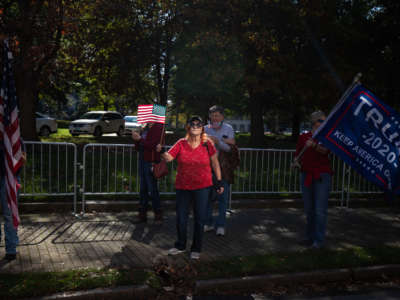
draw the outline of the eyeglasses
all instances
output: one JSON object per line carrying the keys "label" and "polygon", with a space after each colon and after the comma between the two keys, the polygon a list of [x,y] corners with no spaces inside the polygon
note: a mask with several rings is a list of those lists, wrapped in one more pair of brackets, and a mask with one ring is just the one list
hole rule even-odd
{"label": "eyeglasses", "polygon": [[326,120],[322,119],[318,119],[318,121],[317,119],[315,123],[320,122],[318,123],[322,123]]}
{"label": "eyeglasses", "polygon": [[192,123],[194,122],[190,123],[190,127],[193,128],[202,128],[203,126],[203,124],[201,123]]}

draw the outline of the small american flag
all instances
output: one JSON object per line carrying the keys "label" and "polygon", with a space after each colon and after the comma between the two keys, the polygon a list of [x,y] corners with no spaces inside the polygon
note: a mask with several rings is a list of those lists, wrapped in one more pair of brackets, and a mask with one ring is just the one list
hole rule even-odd
{"label": "small american flag", "polygon": [[18,112],[18,110],[15,85],[11,68],[12,54],[8,46],[8,41],[4,39],[2,65],[2,72],[0,96],[0,136],[1,138],[0,145],[3,149],[4,157],[0,159],[4,159],[5,168],[4,169],[5,185],[8,205],[12,213],[14,227],[17,228],[20,222],[17,203],[17,190],[19,186],[16,176],[17,172],[23,163]]}
{"label": "small american flag", "polygon": [[154,122],[157,123],[165,124],[166,107],[161,105],[155,104],[150,104],[146,105],[139,105],[138,108],[138,115],[137,122],[140,123]]}

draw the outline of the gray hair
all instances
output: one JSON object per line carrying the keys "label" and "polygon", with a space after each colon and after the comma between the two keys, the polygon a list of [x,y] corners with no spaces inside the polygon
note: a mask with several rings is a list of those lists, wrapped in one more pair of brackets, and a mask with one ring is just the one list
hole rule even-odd
{"label": "gray hair", "polygon": [[218,112],[223,115],[224,115],[224,108],[221,106],[215,105],[209,108],[209,114],[216,112]]}
{"label": "gray hair", "polygon": [[319,110],[320,111],[317,111],[313,112],[310,116],[311,123],[314,124],[319,119],[324,118],[326,117],[324,112],[323,112]]}

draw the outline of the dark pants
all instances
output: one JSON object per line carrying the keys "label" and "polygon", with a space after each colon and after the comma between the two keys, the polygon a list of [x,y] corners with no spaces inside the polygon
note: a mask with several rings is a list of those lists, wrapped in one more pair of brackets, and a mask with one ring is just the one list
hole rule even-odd
{"label": "dark pants", "polygon": [[204,189],[192,190],[176,190],[176,213],[177,217],[176,221],[177,235],[178,239],[174,246],[180,250],[185,250],[187,241],[187,224],[190,204],[193,203],[194,220],[193,231],[193,240],[191,248],[191,252],[201,252],[202,246],[203,230],[206,217],[209,192],[209,188],[202,188]]}
{"label": "dark pants", "polygon": [[147,212],[149,199],[151,199],[153,211],[156,213],[160,213],[160,200],[159,193],[157,185],[157,181],[154,177],[151,170],[152,166],[151,162],[144,161],[143,159],[139,159],[139,165],[140,187],[140,211]]}
{"label": "dark pants", "polygon": [[[16,249],[19,243],[19,240],[17,230],[13,225],[13,221],[12,212],[8,205],[7,197],[5,177],[1,175],[0,180],[0,204],[2,212],[4,219],[4,225],[5,245],[5,249],[7,254],[16,254]],[[0,224],[0,241],[1,239],[1,222]],[[18,177],[18,182],[20,182],[19,179]],[[18,194],[19,196],[19,191]]]}
{"label": "dark pants", "polygon": [[322,173],[319,180],[314,180],[310,186],[306,187],[304,183],[307,174],[303,172],[301,175],[301,180],[302,196],[304,203],[305,214],[307,218],[306,235],[307,239],[320,246],[324,245],[326,231],[327,217],[328,201],[331,184],[331,175],[327,173]]}

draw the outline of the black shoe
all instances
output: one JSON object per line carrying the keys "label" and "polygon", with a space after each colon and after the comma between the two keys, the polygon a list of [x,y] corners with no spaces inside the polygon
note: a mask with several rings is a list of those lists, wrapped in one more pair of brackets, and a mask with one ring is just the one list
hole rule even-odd
{"label": "black shoe", "polygon": [[132,220],[132,223],[135,224],[147,223],[147,212],[139,212],[139,213],[138,217]]}
{"label": "black shoe", "polygon": [[132,223],[134,224],[138,224],[147,223],[147,219],[146,218],[142,218],[138,217],[133,219],[132,218]]}
{"label": "black shoe", "polygon": [[13,254],[7,253],[4,258],[5,260],[10,261],[15,260],[16,258],[16,254]]}
{"label": "black shoe", "polygon": [[163,216],[162,212],[157,212],[156,214],[155,212],[154,224],[157,225],[162,225],[163,221]]}
{"label": "black shoe", "polygon": [[316,242],[314,242],[311,247],[311,249],[316,250],[323,250],[325,249],[325,245],[324,244],[320,244]]}

